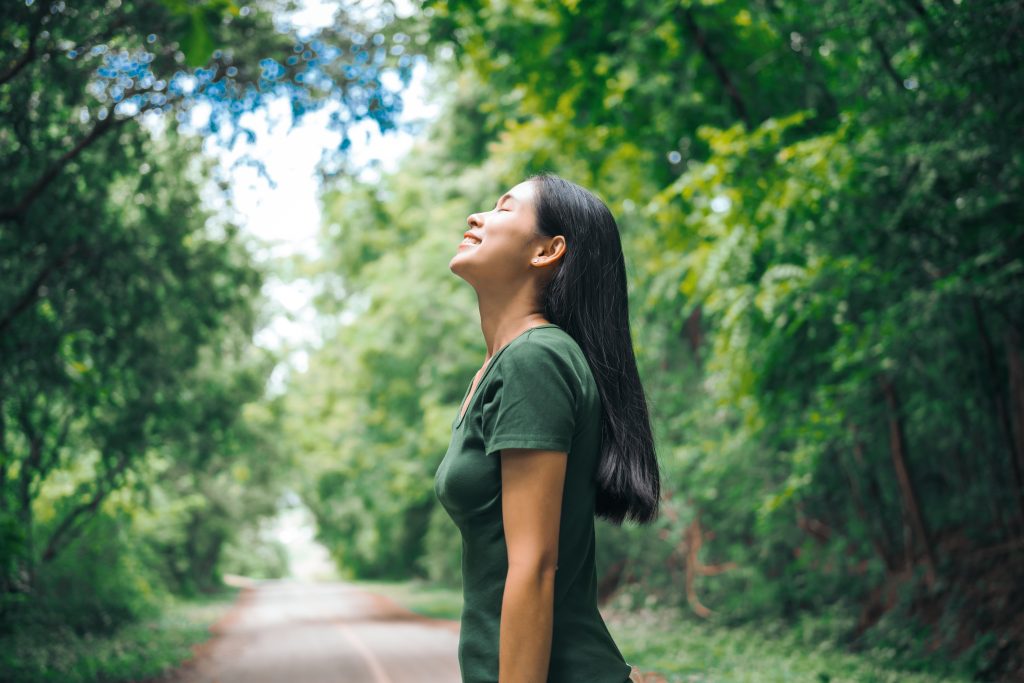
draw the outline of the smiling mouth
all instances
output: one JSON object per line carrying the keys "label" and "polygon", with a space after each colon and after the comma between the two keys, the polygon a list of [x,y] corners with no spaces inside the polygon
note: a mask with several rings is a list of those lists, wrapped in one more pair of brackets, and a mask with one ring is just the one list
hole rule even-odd
{"label": "smiling mouth", "polygon": [[459,246],[476,246],[480,244],[480,241],[474,239],[470,237],[465,237],[459,244]]}

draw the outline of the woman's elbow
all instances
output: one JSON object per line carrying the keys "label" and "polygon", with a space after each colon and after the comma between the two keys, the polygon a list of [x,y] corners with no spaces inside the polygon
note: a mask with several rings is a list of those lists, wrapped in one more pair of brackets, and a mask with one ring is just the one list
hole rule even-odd
{"label": "woman's elbow", "polygon": [[508,574],[526,578],[534,578],[542,581],[553,580],[557,569],[557,556],[538,554],[533,555],[509,558]]}

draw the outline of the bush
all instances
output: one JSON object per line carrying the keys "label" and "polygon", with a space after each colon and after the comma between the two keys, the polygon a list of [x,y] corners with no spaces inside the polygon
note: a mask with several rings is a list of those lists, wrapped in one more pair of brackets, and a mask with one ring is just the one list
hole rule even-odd
{"label": "bush", "polygon": [[107,633],[124,624],[159,613],[164,595],[152,569],[156,559],[150,556],[144,543],[130,540],[126,522],[102,513],[89,522],[85,532],[52,561],[38,566],[33,593],[24,598],[13,619],[25,626],[61,625],[79,633]]}

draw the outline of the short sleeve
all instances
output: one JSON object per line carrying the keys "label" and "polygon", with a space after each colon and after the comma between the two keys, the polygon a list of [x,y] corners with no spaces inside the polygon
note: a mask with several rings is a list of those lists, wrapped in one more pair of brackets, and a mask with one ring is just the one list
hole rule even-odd
{"label": "short sleeve", "polygon": [[505,350],[496,369],[496,387],[482,407],[482,433],[486,454],[498,453],[504,448],[532,448],[569,452],[575,428],[576,402],[579,390],[575,372],[564,352],[555,345],[540,339],[527,339]]}

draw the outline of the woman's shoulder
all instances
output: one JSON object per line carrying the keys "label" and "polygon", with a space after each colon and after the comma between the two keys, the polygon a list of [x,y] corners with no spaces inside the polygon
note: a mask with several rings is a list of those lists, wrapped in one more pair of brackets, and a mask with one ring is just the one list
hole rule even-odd
{"label": "woman's shoulder", "polygon": [[583,355],[582,350],[574,338],[561,327],[550,324],[532,328],[515,340],[520,348],[518,355],[533,353],[558,353],[564,355]]}
{"label": "woman's shoulder", "polygon": [[535,372],[558,370],[563,374],[570,373],[578,376],[587,365],[586,357],[576,340],[561,327],[545,325],[532,328],[514,340],[506,350],[504,362],[505,372],[525,370],[529,374]]}

